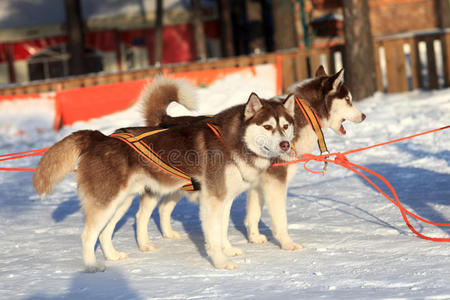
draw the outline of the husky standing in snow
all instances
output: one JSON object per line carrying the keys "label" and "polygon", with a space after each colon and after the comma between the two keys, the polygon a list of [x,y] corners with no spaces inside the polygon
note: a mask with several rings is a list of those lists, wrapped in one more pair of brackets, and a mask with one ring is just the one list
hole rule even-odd
{"label": "husky standing in snow", "polygon": [[[273,234],[284,250],[298,250],[304,247],[294,242],[288,234],[286,204],[287,186],[294,176],[298,168],[298,164],[291,164],[287,166],[270,168],[264,175],[260,185],[250,190],[247,199],[247,214],[245,220],[249,241],[253,243],[263,243],[267,241],[267,237],[259,232],[258,224],[261,217],[261,211],[265,201],[271,219]],[[305,100],[318,116],[322,130],[329,128],[339,135],[345,135],[346,131],[342,123],[346,120],[357,123],[361,122],[367,117],[353,105],[351,93],[344,84],[344,69],[329,77],[321,65],[313,78],[304,81],[290,88],[295,95]],[[295,113],[295,136],[292,143],[298,156],[299,155],[312,152],[317,145],[318,137],[305,118],[300,108],[296,104]]]}
{"label": "husky standing in snow", "polygon": [[[119,130],[121,136],[138,134],[141,138],[139,142],[146,152],[155,153],[157,158],[168,163],[170,167],[191,176],[192,182],[202,185],[199,192],[200,216],[208,254],[215,268],[234,269],[238,266],[226,257],[240,253],[228,243],[227,234],[230,208],[234,198],[247,189],[260,185],[260,178],[270,166],[272,159],[290,153],[290,143],[294,136],[294,120],[295,100],[292,94],[282,101],[269,101],[261,99],[253,92],[246,103],[228,109],[208,119],[184,126],[178,126],[163,132],[147,134],[148,128],[127,128]],[[158,165],[147,161],[128,143],[132,141],[104,135],[98,131],[82,130],[71,134],[51,147],[40,160],[33,178],[34,186],[40,195],[48,194],[68,174],[76,168],[76,180],[78,184],[78,194],[85,213],[85,226],[82,236],[83,261],[88,272],[105,271],[105,266],[96,261],[95,246],[98,237],[107,260],[119,260],[127,258],[127,254],[116,250],[112,243],[112,235],[116,224],[129,208],[135,195],[145,193],[137,215],[139,245],[141,250],[150,250],[154,247],[149,243],[146,225],[157,200],[162,196],[177,191],[186,184],[186,179],[167,172]],[[169,93],[180,89],[163,88],[154,91],[165,96]]]}
{"label": "husky standing in snow", "polygon": [[[288,166],[269,168],[263,175],[258,185],[251,188],[248,193],[247,200],[247,213],[245,221],[249,241],[253,243],[263,243],[267,241],[267,237],[259,232],[258,226],[261,216],[263,204],[267,204],[274,236],[284,250],[298,250],[304,248],[299,244],[295,243],[288,234],[287,225],[286,200],[287,186],[294,176],[298,168],[298,164],[292,164]],[[367,117],[353,105],[351,93],[344,84],[344,69],[332,75],[328,75],[321,65],[317,70],[314,78],[305,80],[291,87],[291,92],[306,101],[318,117],[323,130],[330,128],[339,135],[345,135],[346,131],[342,123],[346,120],[358,123],[363,121]],[[199,121],[202,117],[172,117],[167,114],[166,109],[173,100],[190,109],[194,109],[195,98],[192,90],[183,82],[166,78],[162,78],[149,85],[142,95],[142,102],[144,106],[144,115],[147,125],[151,126],[168,127],[180,124]],[[294,110],[295,133],[292,142],[297,155],[308,153],[315,149],[318,138],[297,104]],[[171,214],[176,204],[185,194],[182,191],[165,196],[159,204],[159,210],[162,234],[167,238],[177,238],[181,236],[173,230],[170,221]],[[244,252],[236,248],[235,255],[239,255]],[[143,201],[151,195],[143,195]],[[281,99],[277,97],[273,99]]]}

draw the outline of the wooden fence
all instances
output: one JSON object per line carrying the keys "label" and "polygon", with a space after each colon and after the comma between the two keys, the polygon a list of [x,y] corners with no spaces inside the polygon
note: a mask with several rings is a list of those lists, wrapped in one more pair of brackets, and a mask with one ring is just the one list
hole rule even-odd
{"label": "wooden fence", "polygon": [[[275,64],[280,67],[282,78],[282,89],[284,93],[292,83],[308,78],[313,75],[319,65],[324,65],[328,72],[335,72],[343,66],[343,45],[335,45],[330,47],[293,50],[261,55],[245,56],[165,66],[161,68],[152,68],[108,74],[103,73],[74,77],[57,79],[43,82],[32,82],[25,85],[18,85],[0,89],[0,95],[10,95],[47,92],[110,83],[150,78],[161,73],[175,73],[235,67],[242,67],[268,63]],[[450,31],[442,30],[418,34],[407,34],[382,38],[378,38],[374,41],[378,91],[383,92],[402,92],[414,89],[435,89],[450,86]]]}
{"label": "wooden fence", "polygon": [[450,31],[446,30],[438,30],[440,31],[427,32],[416,34],[406,34],[394,37],[377,39],[374,44],[375,46],[375,55],[377,70],[377,83],[379,91],[392,92],[402,92],[415,89],[436,89],[450,86]]}
{"label": "wooden fence", "polygon": [[[378,38],[374,41],[374,47],[377,78],[377,87],[380,92],[395,93],[408,91],[416,89],[438,89],[450,86],[450,30],[440,30],[428,32],[409,34],[404,34],[390,37]],[[308,78],[320,64],[325,65],[329,72],[336,72],[342,67],[344,45],[318,49],[302,50],[281,54],[282,68],[283,91],[294,82]]]}

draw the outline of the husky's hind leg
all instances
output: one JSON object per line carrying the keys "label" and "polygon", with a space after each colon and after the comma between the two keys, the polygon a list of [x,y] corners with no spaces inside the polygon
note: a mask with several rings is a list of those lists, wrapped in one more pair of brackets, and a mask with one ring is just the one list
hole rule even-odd
{"label": "husky's hind leg", "polygon": [[164,196],[161,200],[158,206],[160,218],[160,224],[162,232],[164,237],[170,239],[176,239],[182,237],[178,232],[174,231],[171,225],[171,216],[172,212],[176,205],[183,197],[184,193],[180,191],[178,191],[171,194]]}
{"label": "husky's hind leg", "polygon": [[154,209],[158,202],[159,197],[154,194],[146,193],[141,196],[139,209],[136,214],[137,232],[137,239],[140,251],[147,252],[157,249],[154,245],[150,243],[148,233],[148,223],[151,215]]}
{"label": "husky's hind leg", "polygon": [[[102,272],[106,270],[105,264],[97,263],[95,255],[95,245],[100,233],[105,226],[114,214],[116,209],[111,205],[103,209],[104,208],[99,208],[91,207],[89,208],[85,207],[86,216],[85,219],[85,227],[81,237],[82,243],[83,259],[85,266],[87,272]],[[85,203],[88,201],[84,201]]]}
{"label": "husky's hind leg", "polygon": [[128,254],[123,252],[118,252],[114,247],[112,243],[112,237],[115,227],[117,223],[123,216],[129,208],[133,200],[134,196],[128,196],[122,204],[118,208],[109,222],[100,235],[100,242],[105,256],[107,260],[120,260],[128,258]]}

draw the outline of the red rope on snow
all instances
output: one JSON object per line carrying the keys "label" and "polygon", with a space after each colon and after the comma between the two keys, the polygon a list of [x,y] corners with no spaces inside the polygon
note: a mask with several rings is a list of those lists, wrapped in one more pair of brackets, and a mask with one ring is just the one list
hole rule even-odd
{"label": "red rope on snow", "polygon": [[[422,234],[415,229],[409,221],[407,215],[417,219],[425,223],[441,227],[445,227],[450,226],[450,223],[437,223],[423,218],[415,214],[404,208],[400,201],[394,188],[386,178],[374,171],[359,165],[353,163],[349,161],[346,155],[367,150],[377,147],[432,133],[450,128],[450,124],[443,127],[431,130],[405,137],[366,147],[350,150],[342,153],[338,152],[329,154],[318,155],[310,154],[304,154],[299,158],[292,161],[272,164],[273,167],[282,166],[302,162],[304,162],[304,167],[308,172],[315,173],[324,173],[314,171],[307,168],[306,164],[312,160],[316,161],[333,163],[348,169],[362,177],[374,187],[378,191],[395,205],[399,208],[403,219],[411,231],[418,236],[429,241],[440,242],[450,242],[450,238],[434,238]],[[0,159],[2,161],[16,159],[31,156],[43,155],[48,148],[49,147],[39,149],[15,153],[2,155],[0,157],[7,157]],[[377,185],[359,170],[365,171],[381,180],[390,190],[395,200],[394,200],[389,196]],[[0,168],[3,171],[36,171],[32,168]],[[336,156],[334,160],[328,158],[332,156]]]}
{"label": "red rope on snow", "polygon": [[[411,212],[403,207],[394,188],[386,178],[370,169],[364,167],[350,162],[346,156],[348,154],[354,153],[385,145],[394,143],[419,136],[450,128],[450,125],[435,129],[409,136],[374,145],[362,148],[355,149],[340,153],[341,152],[320,155],[304,154],[299,158],[292,161],[272,164],[273,167],[287,165],[300,162],[304,162],[304,169],[313,173],[318,173],[307,168],[306,164],[312,160],[316,161],[334,163],[350,170],[362,177],[374,187],[378,191],[400,209],[403,219],[411,231],[418,236],[424,239],[436,242],[450,242],[450,238],[436,238],[427,236],[420,233],[412,226],[408,219],[407,214],[425,223],[441,227],[445,227],[450,226],[450,223],[437,223],[423,218]],[[388,196],[384,191],[365,175],[358,170],[365,171],[381,180],[390,190],[395,200]],[[327,158],[332,156],[336,156],[334,160]]]}
{"label": "red rope on snow", "polygon": [[[45,151],[49,149],[49,147],[45,148],[44,148],[15,153],[0,155],[0,157],[3,157],[0,161],[4,161],[22,158],[25,157],[44,155]],[[0,167],[0,171],[35,171],[35,168],[6,168]]]}

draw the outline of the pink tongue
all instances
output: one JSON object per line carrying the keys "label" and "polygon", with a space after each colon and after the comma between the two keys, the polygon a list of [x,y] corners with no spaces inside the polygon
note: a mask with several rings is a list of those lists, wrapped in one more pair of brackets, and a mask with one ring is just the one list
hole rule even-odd
{"label": "pink tongue", "polygon": [[345,135],[346,133],[346,131],[342,124],[341,123],[340,129],[339,129],[342,134]]}

